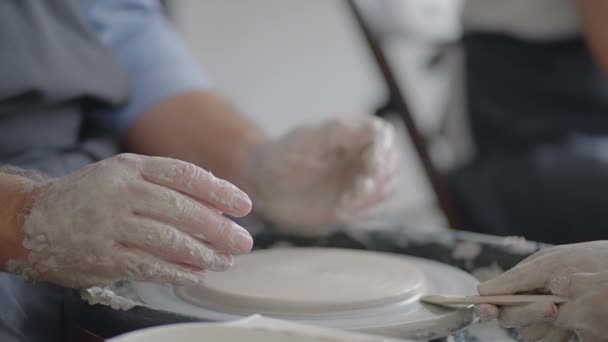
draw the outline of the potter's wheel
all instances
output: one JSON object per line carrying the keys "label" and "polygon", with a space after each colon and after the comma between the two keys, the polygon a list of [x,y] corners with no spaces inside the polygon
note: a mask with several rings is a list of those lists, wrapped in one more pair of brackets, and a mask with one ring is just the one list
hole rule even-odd
{"label": "potter's wheel", "polygon": [[424,259],[392,254],[365,251],[323,248],[282,248],[257,251],[236,258],[234,267],[225,272],[209,273],[205,286],[194,288],[180,288],[144,283],[134,284],[137,294],[143,302],[153,307],[214,321],[236,320],[253,314],[333,328],[417,339],[430,339],[449,335],[471,323],[473,316],[471,309],[453,310],[422,304],[417,300],[424,294],[475,295],[477,281],[467,273],[447,265]]}

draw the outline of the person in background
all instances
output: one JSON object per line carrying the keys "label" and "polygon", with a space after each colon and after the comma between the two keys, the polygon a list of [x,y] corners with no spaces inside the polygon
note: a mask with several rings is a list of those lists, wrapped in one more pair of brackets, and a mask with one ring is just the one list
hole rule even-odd
{"label": "person in background", "polygon": [[569,341],[575,336],[585,342],[606,341],[608,334],[608,246],[604,226],[608,220],[604,188],[608,185],[608,24],[608,2],[597,0],[569,0],[507,1],[465,0],[463,16],[466,87],[469,118],[477,156],[467,165],[450,175],[450,184],[465,218],[463,228],[498,235],[520,235],[539,241],[563,243],[597,240],[548,248],[529,257],[512,269],[479,285],[480,295],[503,295],[541,292],[565,297],[566,303],[558,305],[548,302],[500,308],[490,305],[478,305],[477,312],[485,319],[498,318],[502,326],[517,328],[524,341]]}
{"label": "person in background", "polygon": [[608,185],[608,71],[608,8],[604,0],[521,0],[509,1],[465,0],[463,14],[466,87],[470,126],[476,151],[475,158],[449,175],[450,186],[463,220],[461,228],[496,235],[519,235],[534,240],[552,243],[571,243],[604,238],[608,212],[603,207],[607,199],[605,189]]}
{"label": "person in background", "polygon": [[0,339],[4,341],[61,341],[61,302],[65,287],[82,288],[127,279],[175,284],[198,284],[208,271],[221,271],[231,266],[233,256],[249,252],[253,242],[249,233],[226,216],[241,217],[252,211],[280,227],[299,233],[323,233],[326,225],[356,219],[381,203],[394,190],[397,160],[392,126],[374,118],[351,121],[333,120],[316,125],[299,127],[275,140],[267,137],[211,87],[163,13],[161,5],[156,0],[68,0],[46,1],[25,0],[0,2],[0,199],[0,266],[5,272],[0,274]]}

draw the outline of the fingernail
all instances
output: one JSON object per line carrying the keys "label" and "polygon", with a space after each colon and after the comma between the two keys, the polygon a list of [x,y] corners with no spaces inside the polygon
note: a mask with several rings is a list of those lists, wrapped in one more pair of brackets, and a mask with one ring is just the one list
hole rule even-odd
{"label": "fingernail", "polygon": [[252,206],[252,202],[250,198],[246,195],[244,193],[240,193],[240,190],[239,193],[234,196],[232,203],[233,208],[241,212],[248,212],[250,211]]}
{"label": "fingernail", "polygon": [[231,240],[231,249],[234,254],[241,254],[246,253],[250,251],[253,245],[253,240],[251,236],[247,233],[241,231],[237,231],[233,233]]}
{"label": "fingernail", "polygon": [[551,303],[547,309],[545,313],[545,318],[552,318],[556,317],[558,313],[558,309],[556,305]]}

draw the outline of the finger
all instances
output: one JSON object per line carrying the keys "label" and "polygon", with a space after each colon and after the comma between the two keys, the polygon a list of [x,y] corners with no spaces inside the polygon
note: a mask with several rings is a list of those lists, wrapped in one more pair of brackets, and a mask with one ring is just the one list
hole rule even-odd
{"label": "finger", "polygon": [[568,276],[567,281],[557,282],[552,282],[552,290],[555,293],[565,297],[573,298],[579,297],[599,288],[604,288],[608,287],[608,273],[600,273],[580,272]]}
{"label": "finger", "polygon": [[140,172],[145,180],[178,191],[198,200],[208,203],[220,211],[236,217],[241,217],[246,215],[251,211],[252,205],[251,201],[245,193],[232,184],[226,181],[215,177],[210,173],[192,164],[174,159],[155,157],[147,157],[140,159],[138,167]]}
{"label": "finger", "polygon": [[490,321],[494,319],[497,319],[499,315],[499,311],[498,307],[493,305],[487,304],[479,304],[474,307],[474,309],[475,313],[479,316],[482,321]]}
{"label": "finger", "polygon": [[[377,207],[392,194],[393,194],[397,187],[397,179],[389,175],[384,177],[386,178],[375,180],[368,180],[370,184],[358,185],[355,187],[369,187],[369,190],[360,190],[356,195],[352,194],[358,190],[356,190],[343,194],[339,205],[336,209],[337,216],[352,217],[359,217],[364,216],[372,209]],[[366,193],[366,191],[371,191],[370,193]]]}
{"label": "finger", "polygon": [[395,135],[393,127],[389,123],[382,120],[372,120],[367,126],[369,143],[364,146],[361,157],[366,171],[371,174],[378,173],[388,168],[394,168],[399,160],[395,145]]}
{"label": "finger", "polygon": [[573,329],[573,322],[577,322],[581,318],[577,316],[579,316],[581,307],[575,302],[568,302],[562,305],[561,305],[559,314],[555,322],[555,325],[561,328],[566,329]]}
{"label": "finger", "polygon": [[352,209],[362,202],[364,202],[370,195],[374,193],[376,188],[376,184],[374,179],[369,177],[361,177],[357,176],[355,180],[351,187],[344,192],[341,197],[340,201],[339,208],[343,208],[346,211],[352,211]]}
{"label": "finger", "polygon": [[580,336],[590,337],[595,336],[601,336],[605,338],[608,336],[608,327],[605,322],[608,322],[608,313],[606,309],[606,298],[608,298],[608,288],[596,288],[590,287],[586,293],[562,306],[558,317],[554,324],[563,329],[576,332]]}
{"label": "finger", "polygon": [[[346,212],[350,215],[357,213],[362,210],[375,206],[380,202],[388,197],[396,190],[398,181],[397,172],[397,161],[392,157],[393,161],[389,161],[388,167],[375,174],[370,174],[362,172],[353,177],[353,181],[352,185],[346,187],[344,192],[341,196],[339,210]],[[356,167],[355,165],[350,167]]]}
{"label": "finger", "polygon": [[136,247],[148,253],[172,263],[192,265],[201,270],[208,269],[215,271],[222,271],[228,269],[232,264],[232,256],[228,254],[222,254],[215,251],[205,244],[189,235],[166,224],[143,217],[131,217],[126,223],[124,229],[120,229],[119,235],[117,241],[128,247]]}
{"label": "finger", "polygon": [[368,119],[363,120],[350,121],[344,120],[330,120],[326,122],[322,128],[324,135],[332,137],[330,145],[331,147],[344,150],[350,153],[358,153],[363,148],[371,144],[375,136],[375,132],[374,127],[370,125]]}
{"label": "finger", "polygon": [[573,337],[573,333],[567,330],[559,328],[554,328],[547,334],[544,340],[544,342],[568,342]]}
{"label": "finger", "polygon": [[[353,180],[355,185],[363,179],[372,179],[377,182],[381,179],[396,176],[399,163],[399,155],[394,147],[394,143],[392,138],[390,138],[392,130],[387,134],[375,137],[375,140],[371,142],[360,150],[353,152],[345,166],[354,171],[354,175]],[[354,190],[357,190],[355,186]]]}
{"label": "finger", "polygon": [[[365,177],[382,178],[397,174],[400,160],[399,155],[395,149],[391,149],[384,151],[374,151],[374,149],[367,149],[358,160],[352,163],[361,169],[360,176]],[[360,166],[362,162],[364,164]]]}
{"label": "finger", "polygon": [[489,295],[510,294],[530,291],[544,287],[548,279],[552,272],[543,262],[544,258],[539,259],[519,265],[492,279],[479,284],[478,288],[480,295]]}
{"label": "finger", "polygon": [[361,215],[365,215],[367,211],[377,207],[381,204],[396,191],[397,186],[397,180],[393,177],[387,177],[387,178],[378,180],[376,183],[377,184],[373,193],[362,199],[359,203],[355,203],[351,209],[354,213],[354,214],[358,213]]}
{"label": "finger", "polygon": [[215,249],[237,255],[249,252],[253,244],[252,238],[246,230],[231,220],[212,209],[178,192],[155,185],[149,184],[140,188],[142,201],[133,204],[133,209],[136,215],[157,219],[194,236],[211,244]]}
{"label": "finger", "polygon": [[346,212],[361,208],[368,208],[375,205],[393,190],[387,186],[395,183],[392,178],[396,178],[399,159],[394,147],[392,126],[382,120],[377,119],[368,121],[356,128],[345,125],[350,131],[344,127],[343,140],[357,140],[356,144],[351,142],[347,148],[350,156],[346,160],[344,166],[353,177],[344,177],[345,183],[339,206],[340,211]]}
{"label": "finger", "polygon": [[523,327],[519,329],[519,334],[522,339],[527,342],[535,342],[543,339],[551,330],[553,328],[551,324],[547,323],[543,323],[541,324],[535,324]]}
{"label": "finger", "polygon": [[115,256],[119,263],[119,268],[118,272],[126,278],[137,281],[152,282],[157,282],[179,286],[188,285],[202,285],[206,272],[193,270],[186,266],[168,262],[151,255],[143,251],[135,249],[124,249],[116,251]]}
{"label": "finger", "polygon": [[556,305],[550,302],[537,302],[531,304],[512,306],[505,306],[500,310],[499,319],[501,326],[506,327],[519,327],[526,326],[531,324],[552,322],[557,317],[558,309]]}
{"label": "finger", "polygon": [[368,117],[363,120],[356,121],[336,120],[331,120],[324,123],[321,127],[320,136],[326,136],[330,139],[327,145],[331,150],[343,151],[347,153],[347,156],[357,156],[360,158],[362,150],[370,148],[378,142],[382,146],[391,139],[392,127],[389,123],[382,119],[374,117]]}

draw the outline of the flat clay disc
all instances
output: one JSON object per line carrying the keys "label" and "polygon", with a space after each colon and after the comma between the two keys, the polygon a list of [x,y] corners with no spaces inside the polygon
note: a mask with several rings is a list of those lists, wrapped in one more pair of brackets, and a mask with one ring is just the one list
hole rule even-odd
{"label": "flat clay disc", "polygon": [[210,273],[203,287],[181,289],[179,294],[183,299],[200,305],[228,307],[244,307],[255,312],[296,313],[323,313],[348,310],[367,309],[403,301],[413,298],[420,294],[425,284],[425,275],[414,265],[404,258],[388,254],[376,253],[361,253],[361,251],[332,249],[275,249],[259,251],[237,257],[232,268],[224,272]]}
{"label": "flat clay disc", "polygon": [[152,307],[195,317],[210,321],[233,321],[255,314],[300,323],[344,330],[419,340],[430,340],[450,335],[467,326],[474,320],[473,308],[455,309],[421,303],[419,299],[424,295],[437,294],[464,296],[477,294],[477,280],[462,270],[435,261],[395,254],[358,250],[319,248],[277,248],[257,251],[236,258],[234,267],[225,272],[210,273],[205,287],[177,287],[148,283],[134,283],[135,290],[141,301]]}

